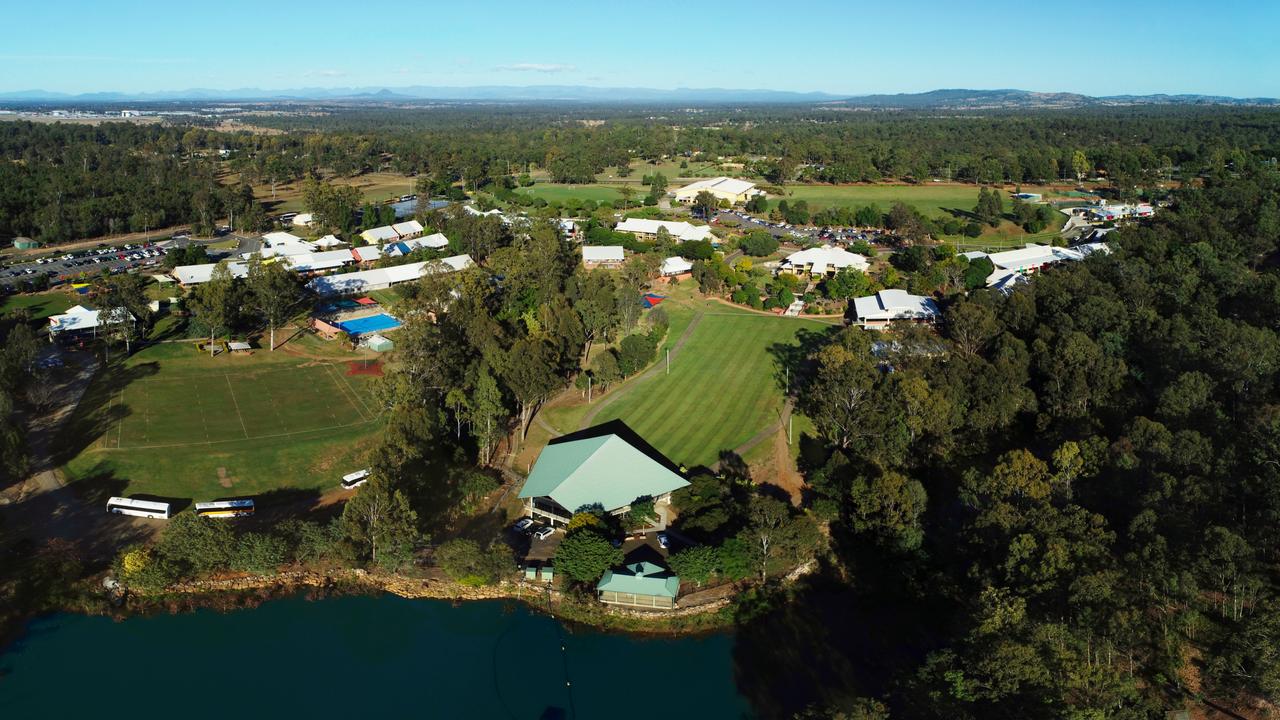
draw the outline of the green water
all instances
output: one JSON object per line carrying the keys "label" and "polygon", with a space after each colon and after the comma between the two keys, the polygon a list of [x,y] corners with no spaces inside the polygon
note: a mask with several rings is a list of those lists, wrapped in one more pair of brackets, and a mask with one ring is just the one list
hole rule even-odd
{"label": "green water", "polygon": [[568,629],[553,620],[504,602],[449,603],[385,597],[340,597],[316,602],[294,599],[273,601],[254,609],[222,614],[211,611],[130,619],[124,622],[77,615],[57,615],[32,621],[24,635],[0,655],[0,718],[146,717],[415,718],[735,718],[749,716],[748,706],[734,686],[730,636],[654,640]]}

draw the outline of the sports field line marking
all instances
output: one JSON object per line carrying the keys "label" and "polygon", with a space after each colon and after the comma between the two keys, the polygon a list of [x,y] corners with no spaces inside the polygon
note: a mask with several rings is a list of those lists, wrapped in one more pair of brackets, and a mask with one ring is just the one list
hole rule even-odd
{"label": "sports field line marking", "polygon": [[[228,443],[236,443],[264,439],[271,439],[309,433],[320,433],[333,430],[369,424],[378,421],[377,418],[370,420],[361,420],[352,423],[280,433],[254,436],[247,438],[234,438],[218,440],[212,440],[183,443],[175,443],[148,445],[132,445],[128,448],[120,448],[127,451],[145,449],[155,449],[200,446]],[[108,452],[115,449],[109,448],[103,448]]]}
{"label": "sports field line marking", "polygon": [[342,378],[335,373],[332,366],[328,366],[329,373],[335,384],[343,394],[354,410],[364,419],[372,419],[376,416],[355,390]]}
{"label": "sports field line marking", "polygon": [[239,408],[237,400],[232,386],[230,382],[229,375],[224,374],[224,378],[227,384],[231,398],[234,406],[246,440],[249,438],[244,420]]}
{"label": "sports field line marking", "polygon": [[345,400],[361,419],[367,419],[366,415],[356,403],[352,399],[349,394],[348,389],[343,387],[343,383],[339,382],[331,367],[327,367],[329,377]]}
{"label": "sports field line marking", "polygon": [[[123,414],[117,422],[117,449],[121,448],[122,444],[122,435],[124,418]],[[123,400],[124,392],[123,387],[118,394],[118,398],[116,404],[116,406],[123,408]]]}

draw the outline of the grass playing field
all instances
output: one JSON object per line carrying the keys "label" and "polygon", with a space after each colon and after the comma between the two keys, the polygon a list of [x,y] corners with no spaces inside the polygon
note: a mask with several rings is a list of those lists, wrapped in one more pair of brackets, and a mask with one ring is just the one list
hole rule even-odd
{"label": "grass playing field", "polygon": [[899,201],[914,207],[923,214],[934,217],[949,217],[948,209],[971,211],[976,204],[979,189],[972,185],[924,184],[920,185],[859,185],[841,186],[819,185],[797,185],[787,186],[787,197],[770,197],[771,208],[783,199],[793,202],[797,200],[807,200],[811,211],[832,207],[859,207],[871,204],[877,204],[882,212],[887,212],[894,203]]}
{"label": "grass playing field", "polygon": [[832,326],[819,321],[780,317],[739,311],[725,305],[698,300],[701,314],[683,346],[673,355],[670,374],[661,371],[650,376],[637,378],[618,389],[619,395],[592,419],[592,424],[619,418],[675,461],[691,467],[717,461],[722,450],[732,450],[779,420],[783,404],[782,384],[784,380],[777,351],[788,346],[794,347],[801,333],[827,332]]}
{"label": "grass playing field", "polygon": [[359,468],[381,423],[371,396],[372,384],[368,375],[347,375],[348,365],[337,354],[329,361],[260,351],[249,357],[209,357],[182,343],[154,345],[98,374],[64,437],[68,473],[71,479],[109,484],[115,493],[139,493],[200,500],[229,495],[254,494],[280,489],[327,489],[335,486],[340,475]]}
{"label": "grass playing field", "polygon": [[[521,188],[517,191],[536,198],[541,197],[549,202],[554,201],[563,202],[570,199],[576,199],[581,201],[592,200],[599,202],[610,202],[623,199],[618,190],[619,185],[588,184],[576,185],[569,185],[550,183],[538,183],[528,187]],[[637,184],[633,186],[636,191],[633,201],[639,203],[646,189]]]}
{"label": "grass playing field", "polygon": [[26,309],[32,319],[45,319],[55,314],[59,314],[64,312],[77,302],[77,297],[65,291],[56,290],[34,294],[26,294],[6,296],[0,306],[0,314],[21,309]]}

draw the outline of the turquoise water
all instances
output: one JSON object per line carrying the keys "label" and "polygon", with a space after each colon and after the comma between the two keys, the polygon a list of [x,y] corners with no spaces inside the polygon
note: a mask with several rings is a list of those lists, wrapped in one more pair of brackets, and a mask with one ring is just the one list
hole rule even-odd
{"label": "turquoise water", "polygon": [[519,605],[500,602],[450,603],[385,597],[274,600],[255,609],[222,614],[211,611],[137,618],[118,623],[103,617],[57,615],[33,621],[24,636],[0,654],[0,718],[125,717],[498,718],[737,718],[749,716],[748,706],[734,686],[731,636],[647,640],[566,628]]}
{"label": "turquoise water", "polygon": [[340,328],[354,336],[386,330],[399,328],[401,324],[397,318],[385,313],[381,313],[337,323]]}

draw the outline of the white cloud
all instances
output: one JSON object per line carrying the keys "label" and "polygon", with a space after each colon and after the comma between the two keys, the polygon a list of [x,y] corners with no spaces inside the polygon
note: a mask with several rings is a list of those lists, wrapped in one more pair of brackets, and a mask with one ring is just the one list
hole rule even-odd
{"label": "white cloud", "polygon": [[550,63],[517,63],[499,66],[495,69],[509,71],[551,73],[570,72],[575,71],[576,67],[570,64]]}
{"label": "white cloud", "polygon": [[331,78],[338,77],[342,77],[347,74],[345,71],[333,69],[322,69],[320,70],[310,70],[303,73],[303,77],[326,77]]}

